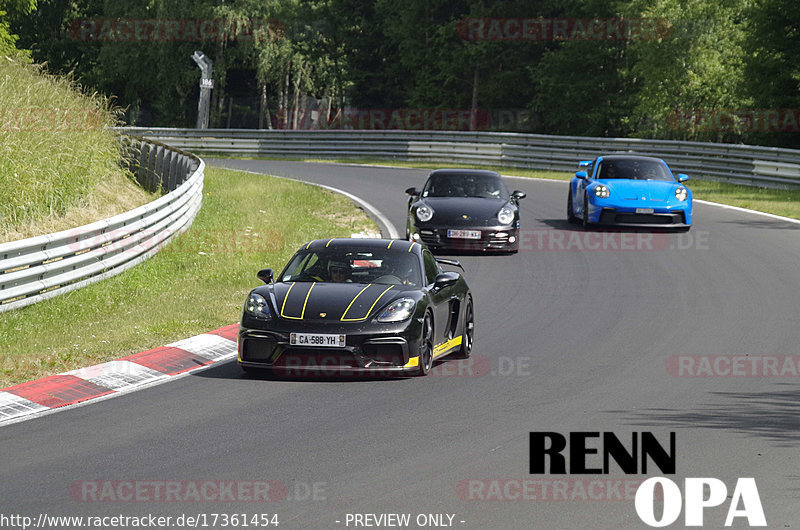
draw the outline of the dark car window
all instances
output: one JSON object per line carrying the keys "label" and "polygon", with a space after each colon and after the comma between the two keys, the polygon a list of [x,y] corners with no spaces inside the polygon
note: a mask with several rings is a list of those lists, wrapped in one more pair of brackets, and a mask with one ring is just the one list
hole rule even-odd
{"label": "dark car window", "polygon": [[292,258],[280,277],[280,281],[285,282],[305,281],[314,282],[340,282],[398,284],[413,286],[422,286],[422,276],[417,256],[404,250],[382,249],[358,249],[324,248],[318,249],[301,250]]}
{"label": "dark car window", "polygon": [[599,179],[624,179],[645,180],[674,181],[674,179],[664,165],[656,161],[640,160],[616,160],[612,161],[603,161],[599,167],[598,176]]}
{"label": "dark car window", "polygon": [[440,271],[439,267],[434,257],[430,251],[426,250],[423,251],[423,255],[425,271],[426,283],[430,284],[434,283],[436,278]]}
{"label": "dark car window", "polygon": [[506,198],[510,195],[501,177],[494,175],[472,174],[457,174],[449,173],[431,175],[422,191],[422,197],[468,197],[491,198]]}

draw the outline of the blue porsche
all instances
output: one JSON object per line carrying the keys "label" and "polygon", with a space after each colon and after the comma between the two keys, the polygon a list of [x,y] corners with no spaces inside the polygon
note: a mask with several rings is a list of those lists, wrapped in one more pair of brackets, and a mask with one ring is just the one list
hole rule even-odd
{"label": "blue porsche", "polygon": [[665,162],[658,158],[628,155],[605,155],[590,161],[581,161],[577,172],[571,180],[567,202],[567,217],[570,222],[583,224],[585,228],[593,224],[644,227],[661,227],[690,230],[692,221],[692,192],[682,184],[690,178],[684,174],[679,174],[675,177]]}

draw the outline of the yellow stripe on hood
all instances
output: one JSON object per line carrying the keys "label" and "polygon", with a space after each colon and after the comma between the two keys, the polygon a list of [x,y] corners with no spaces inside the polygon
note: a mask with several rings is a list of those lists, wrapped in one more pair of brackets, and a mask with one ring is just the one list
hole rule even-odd
{"label": "yellow stripe on hood", "polygon": [[353,299],[344,312],[340,320],[348,322],[357,321],[361,321],[366,320],[378,302],[393,286],[391,285],[382,292],[375,300],[371,306],[363,317],[355,318],[346,318],[347,313],[358,298],[370,287],[375,284],[368,284],[365,288],[360,291]]}
{"label": "yellow stripe on hood", "polygon": [[300,316],[291,316],[284,313],[285,306],[291,292],[296,283],[297,282],[293,282],[289,288],[284,298],[281,308],[280,314],[282,318],[301,320],[303,319],[310,294],[316,282],[312,282],[306,294],[302,308]]}

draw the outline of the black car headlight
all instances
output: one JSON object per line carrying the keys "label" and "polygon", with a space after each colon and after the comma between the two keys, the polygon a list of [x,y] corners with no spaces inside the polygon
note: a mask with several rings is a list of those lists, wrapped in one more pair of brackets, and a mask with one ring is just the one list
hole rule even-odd
{"label": "black car headlight", "polygon": [[416,215],[417,219],[421,222],[426,222],[430,221],[433,216],[433,209],[427,205],[423,205],[418,207],[416,211]]}
{"label": "black car headlight", "polygon": [[503,225],[508,225],[512,223],[514,219],[514,210],[507,206],[501,209],[498,213],[497,217],[499,222]]}
{"label": "black car headlight", "polygon": [[595,195],[599,198],[608,198],[610,194],[610,191],[608,187],[604,185],[600,184],[598,184],[594,189],[594,191]]}
{"label": "black car headlight", "polygon": [[262,296],[256,293],[250,293],[244,305],[243,312],[257,319],[264,320],[271,320],[272,316],[266,299]]}
{"label": "black car headlight", "polygon": [[415,305],[416,305],[414,300],[410,298],[402,298],[397,300],[396,300],[387,306],[375,320],[379,322],[386,323],[402,322],[410,318],[414,313]]}
{"label": "black car headlight", "polygon": [[679,187],[675,189],[675,196],[678,201],[684,201],[686,200],[688,196],[688,192],[686,188],[684,187]]}

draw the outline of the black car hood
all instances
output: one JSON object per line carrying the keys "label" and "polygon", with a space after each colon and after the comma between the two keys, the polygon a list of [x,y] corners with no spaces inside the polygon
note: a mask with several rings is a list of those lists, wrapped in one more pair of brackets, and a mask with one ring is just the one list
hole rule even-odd
{"label": "black car hood", "polygon": [[508,199],[468,197],[429,197],[422,200],[433,209],[434,213],[431,223],[436,224],[444,223],[468,226],[488,226],[498,224],[497,215],[501,208],[509,202]]}
{"label": "black car hood", "polygon": [[328,322],[362,322],[367,319],[377,316],[377,312],[387,304],[401,295],[406,288],[398,285],[351,283],[315,282],[282,282],[272,285],[277,314],[281,319]]}

